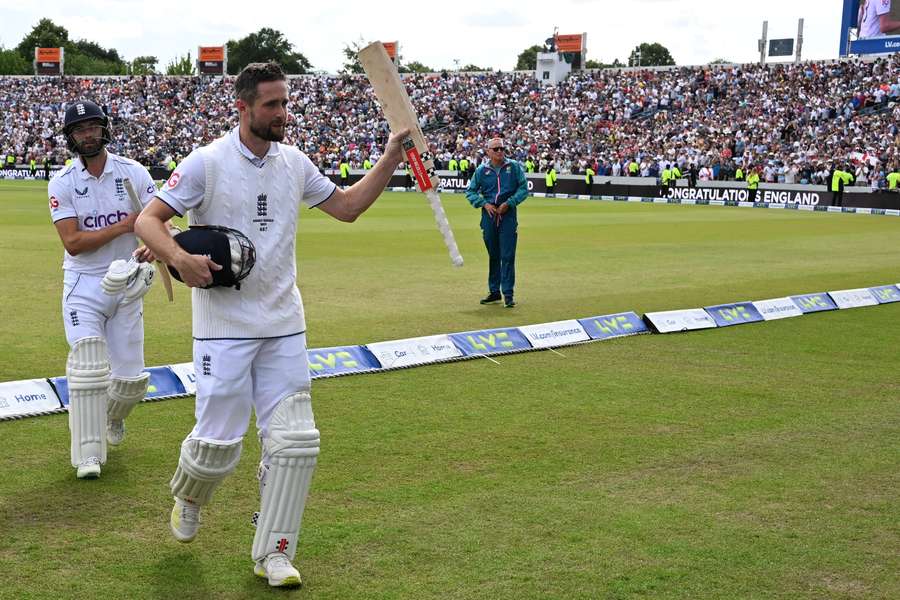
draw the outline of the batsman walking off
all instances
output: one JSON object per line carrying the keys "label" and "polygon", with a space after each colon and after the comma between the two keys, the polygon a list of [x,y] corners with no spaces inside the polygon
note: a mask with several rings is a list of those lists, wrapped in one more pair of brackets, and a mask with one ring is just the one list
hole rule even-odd
{"label": "batsman walking off", "polygon": [[505,307],[514,308],[515,258],[517,242],[517,206],[527,198],[527,180],[522,167],[517,161],[506,158],[504,140],[496,136],[487,142],[488,161],[477,168],[467,188],[466,197],[474,208],[481,208],[481,226],[484,241],[489,257],[488,295],[481,300],[481,304],[491,304],[501,301],[501,291]]}
{"label": "batsman walking off", "polygon": [[[191,542],[198,534],[201,507],[210,502],[215,489],[236,468],[253,409],[263,452],[258,471],[261,504],[251,551],[255,574],[268,580],[270,586],[300,586],[301,576],[293,564],[302,516],[321,442],[311,404],[303,305],[296,283],[296,234],[300,203],[319,209],[340,221],[351,222],[368,209],[382,192],[401,159],[400,140],[409,134],[408,130],[391,135],[382,157],[363,179],[344,191],[334,186],[294,145],[282,144],[287,120],[288,88],[284,73],[276,63],[253,63],[245,67],[234,82],[239,125],[219,139],[192,152],[177,168],[137,221],[136,231],[158,257],[176,270],[192,291],[194,369],[197,377],[196,424],[182,444],[179,462],[170,485],[175,500],[169,528],[178,541]],[[213,262],[206,252],[188,253],[169,233],[163,223],[175,214],[188,214],[191,225],[224,226],[243,232],[255,249],[255,265],[238,286],[216,285],[223,265]],[[240,262],[242,253],[232,246],[232,269],[246,270]]]}
{"label": "batsman walking off", "polygon": [[98,478],[107,459],[107,444],[119,445],[125,437],[124,420],[146,395],[150,374],[144,373],[142,300],[153,281],[152,254],[144,247],[139,248],[133,231],[138,212],[132,209],[122,181],[127,178],[136,184],[141,204],[147,204],[157,191],[149,172],[136,161],[118,156],[105,149],[112,140],[108,118],[98,105],[88,100],[79,100],[69,105],[65,111],[63,130],[69,150],[79,157],[55,175],[48,185],[49,206],[52,220],[65,249],[62,309],[66,337],[70,347],[66,369],[69,398],[70,460],[79,479]]}

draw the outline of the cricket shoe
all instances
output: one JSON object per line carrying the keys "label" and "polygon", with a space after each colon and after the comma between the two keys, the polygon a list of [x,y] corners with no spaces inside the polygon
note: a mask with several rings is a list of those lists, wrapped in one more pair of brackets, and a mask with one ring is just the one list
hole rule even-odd
{"label": "cricket shoe", "polygon": [[298,587],[302,585],[302,581],[299,572],[291,563],[287,556],[283,553],[277,552],[273,552],[257,562],[254,569],[254,573],[258,576],[267,579],[270,586],[275,587]]}
{"label": "cricket shoe", "polygon": [[200,526],[200,506],[192,502],[175,497],[175,503],[172,510],[170,520],[170,529],[173,535],[179,542],[188,543],[192,541],[196,536]]}
{"label": "cricket shoe", "polygon": [[121,444],[125,436],[125,427],[123,419],[109,419],[107,427],[107,440],[110,445],[115,446]]}
{"label": "cricket shoe", "polygon": [[76,475],[78,479],[94,479],[99,478],[101,471],[101,465],[99,457],[88,457],[77,466]]}
{"label": "cricket shoe", "polygon": [[516,303],[513,298],[512,296],[507,296],[504,301],[504,307],[507,308],[511,308],[515,307]]}
{"label": "cricket shoe", "polygon": [[501,301],[501,296],[499,292],[490,292],[486,297],[480,300],[480,304],[492,304]]}

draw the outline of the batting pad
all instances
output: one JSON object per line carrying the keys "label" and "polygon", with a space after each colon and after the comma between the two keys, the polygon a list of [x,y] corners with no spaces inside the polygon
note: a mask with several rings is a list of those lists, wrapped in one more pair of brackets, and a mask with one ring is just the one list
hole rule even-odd
{"label": "batting pad", "polygon": [[309,392],[299,392],[287,396],[280,401],[270,420],[268,437],[263,438],[263,454],[269,459],[270,468],[266,478],[252,551],[252,559],[259,560],[273,552],[283,552],[292,561],[296,553],[296,546],[304,508],[319,453],[320,439],[319,431],[315,427]]}
{"label": "batting pad", "polygon": [[107,414],[110,420],[123,420],[130,414],[133,409],[146,395],[150,377],[149,373],[143,373],[139,376],[134,378],[112,378],[108,389],[109,399]]}
{"label": "batting pad", "polygon": [[224,479],[233,472],[239,461],[242,445],[241,439],[230,442],[212,442],[188,438],[182,444],[178,467],[170,483],[172,494],[177,497],[202,506],[210,502],[213,492]]}
{"label": "batting pad", "polygon": [[77,341],[71,348],[67,361],[67,380],[69,391],[69,402],[68,413],[71,438],[71,463],[76,467],[89,457],[97,457],[103,465],[107,457],[106,420],[110,368],[106,342],[102,337],[88,337]]}

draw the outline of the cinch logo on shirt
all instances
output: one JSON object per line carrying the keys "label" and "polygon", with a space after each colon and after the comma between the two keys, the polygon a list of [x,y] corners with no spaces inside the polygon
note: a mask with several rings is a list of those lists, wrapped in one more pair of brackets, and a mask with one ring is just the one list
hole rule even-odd
{"label": "cinch logo on shirt", "polygon": [[128,216],[128,213],[121,211],[117,211],[106,214],[96,214],[86,216],[83,221],[85,229],[100,229],[119,222]]}

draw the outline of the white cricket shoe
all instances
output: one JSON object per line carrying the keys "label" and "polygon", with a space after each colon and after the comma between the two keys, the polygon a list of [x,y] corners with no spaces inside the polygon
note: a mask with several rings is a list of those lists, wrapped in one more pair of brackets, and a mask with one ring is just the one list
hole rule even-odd
{"label": "white cricket shoe", "polygon": [[277,552],[273,552],[257,562],[254,569],[254,573],[260,577],[267,578],[270,586],[275,587],[298,587],[302,585],[302,581],[299,572],[291,563],[287,556],[283,553]]}
{"label": "white cricket shoe", "polygon": [[192,502],[175,497],[175,503],[172,510],[170,520],[170,528],[173,535],[179,542],[188,543],[192,541],[196,536],[200,526],[200,506]]}
{"label": "white cricket shoe", "polygon": [[88,457],[80,463],[77,467],[76,475],[78,479],[94,479],[99,477],[101,472],[101,465],[99,457]]}
{"label": "white cricket shoe", "polygon": [[110,445],[115,446],[119,445],[124,440],[125,434],[125,427],[123,419],[109,419],[107,427],[107,440]]}

